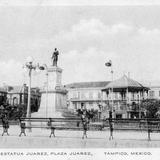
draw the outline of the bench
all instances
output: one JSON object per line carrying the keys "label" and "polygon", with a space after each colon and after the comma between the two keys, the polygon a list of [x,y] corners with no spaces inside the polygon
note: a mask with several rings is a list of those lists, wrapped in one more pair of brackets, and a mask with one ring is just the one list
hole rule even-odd
{"label": "bench", "polygon": [[79,123],[82,123],[82,120],[79,118],[51,118],[50,120],[50,124],[53,128],[54,126],[54,131],[57,130],[83,130],[83,127],[79,125],[81,124]]}
{"label": "bench", "polygon": [[[153,132],[160,132],[160,119],[145,119],[147,118],[141,119],[116,119],[112,118],[111,120],[113,124],[113,125],[114,126],[110,125],[109,126],[110,131],[110,135],[113,135],[113,130],[126,130],[143,131],[147,131],[148,137],[149,142],[151,139],[150,133],[151,134]],[[105,122],[109,122],[107,123],[111,124],[109,118],[105,120],[107,121]]]}
{"label": "bench", "polygon": [[[52,137],[52,134],[55,138],[55,130],[62,130],[66,129],[75,130],[80,130],[83,128],[77,126],[77,122],[81,123],[79,122],[81,121],[80,119],[70,118],[20,118],[19,121],[20,121],[20,125],[21,131],[19,135],[21,138],[21,136],[23,133],[25,137],[26,135],[26,134],[25,130],[28,129],[37,128],[41,128],[50,129],[51,132],[50,133],[49,137]],[[74,122],[76,124],[72,126],[68,126],[67,124],[72,123]]]}
{"label": "bench", "polygon": [[49,127],[50,120],[45,118],[21,118],[19,119],[21,131],[19,135],[21,137],[23,133],[25,137],[26,135],[26,129],[30,129],[29,130],[33,128],[41,128],[50,129],[51,131],[51,136],[53,133],[53,129],[50,125]]}
{"label": "bench", "polygon": [[154,121],[150,120],[152,121],[147,121],[147,123],[145,127],[143,127],[147,130],[148,134],[148,140],[150,141],[151,140],[151,136],[149,135],[153,132],[157,132],[156,133],[160,132],[160,122],[156,121]]}
{"label": "bench", "polygon": [[89,128],[93,128],[92,127],[97,130],[102,131],[102,130],[104,127],[104,122],[90,122],[89,124]]}

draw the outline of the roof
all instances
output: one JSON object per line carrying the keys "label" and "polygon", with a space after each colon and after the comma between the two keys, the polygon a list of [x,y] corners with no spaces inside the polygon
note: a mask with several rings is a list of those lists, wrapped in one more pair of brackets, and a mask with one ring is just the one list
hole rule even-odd
{"label": "roof", "polygon": [[104,87],[104,89],[108,89],[113,87],[113,88],[117,89],[115,88],[135,88],[140,89],[145,88],[146,89],[148,88],[143,86],[143,85],[136,81],[127,77],[125,74],[124,76],[119,79],[116,80],[108,84]]}
{"label": "roof", "polygon": [[111,82],[107,81],[99,81],[97,82],[81,82],[73,83],[65,85],[66,88],[104,88],[104,87]]}
{"label": "roof", "polygon": [[[28,87],[25,85],[21,85],[23,86],[12,86],[8,87],[8,93],[24,93],[22,92],[28,93]],[[35,92],[35,94],[39,93],[39,90],[41,90],[37,87],[33,87],[35,88],[31,88],[31,93],[34,94]]]}
{"label": "roof", "polygon": [[23,90],[23,86],[13,86],[9,88],[9,92],[12,93],[21,93]]}
{"label": "roof", "polygon": [[155,88],[159,89],[160,87],[160,86],[156,85],[157,86],[150,86],[151,90],[153,88]]}
{"label": "roof", "polygon": [[4,87],[0,87],[0,92],[7,92],[7,91]]}

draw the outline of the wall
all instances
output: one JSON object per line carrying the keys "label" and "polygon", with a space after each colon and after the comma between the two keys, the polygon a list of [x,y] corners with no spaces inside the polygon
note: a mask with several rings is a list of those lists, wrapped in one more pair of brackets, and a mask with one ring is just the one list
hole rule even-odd
{"label": "wall", "polygon": [[81,108],[81,103],[83,103],[85,108],[90,109],[99,109],[98,104],[101,103],[102,99],[102,94],[101,89],[103,88],[75,88],[77,89],[73,88],[75,89],[67,89],[68,91],[67,99],[68,103],[68,107],[71,109],[77,109]]}
{"label": "wall", "polygon": [[149,94],[148,98],[150,99],[154,98],[152,99],[160,99],[160,86],[151,86],[149,92]]}

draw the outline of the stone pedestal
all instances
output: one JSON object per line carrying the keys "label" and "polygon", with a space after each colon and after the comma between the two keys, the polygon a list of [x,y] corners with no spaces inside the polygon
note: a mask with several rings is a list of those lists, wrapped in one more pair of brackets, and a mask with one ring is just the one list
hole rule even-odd
{"label": "stone pedestal", "polygon": [[32,116],[32,117],[49,118],[59,118],[63,117],[63,112],[67,111],[66,94],[67,92],[63,87],[61,83],[62,71],[62,69],[58,67],[54,66],[50,66],[47,70],[47,78],[48,84],[46,88],[42,90],[41,91],[41,100],[40,107],[37,113],[33,113]]}

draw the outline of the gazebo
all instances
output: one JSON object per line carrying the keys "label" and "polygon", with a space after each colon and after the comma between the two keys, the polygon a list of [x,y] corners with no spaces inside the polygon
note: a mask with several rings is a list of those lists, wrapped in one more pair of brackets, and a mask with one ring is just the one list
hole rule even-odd
{"label": "gazebo", "polygon": [[144,86],[138,82],[130,78],[129,78],[125,75],[119,79],[115,80],[116,81],[111,82],[102,89],[103,95],[105,92],[106,96],[106,99],[108,102],[109,107],[108,108],[113,111],[113,117],[116,118],[141,118],[143,115],[143,111],[140,107],[140,102],[148,97],[148,92],[149,88]]}

